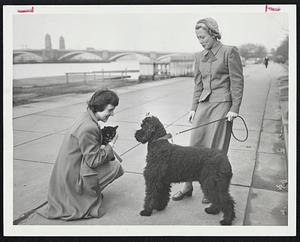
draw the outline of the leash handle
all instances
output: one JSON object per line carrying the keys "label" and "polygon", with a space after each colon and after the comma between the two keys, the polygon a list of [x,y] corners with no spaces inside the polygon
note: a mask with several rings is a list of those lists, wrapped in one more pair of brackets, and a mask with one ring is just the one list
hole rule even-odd
{"label": "leash handle", "polygon": [[244,139],[239,139],[234,135],[233,130],[232,128],[231,132],[232,136],[238,141],[241,142],[245,142],[248,138],[249,133],[248,128],[244,119],[242,116],[239,115],[235,118],[240,118],[242,121],[244,125],[246,131],[246,135]]}
{"label": "leash handle", "polygon": [[[233,130],[232,128],[231,132],[232,136],[238,141],[240,142],[244,142],[248,139],[248,135],[249,133],[248,128],[244,119],[239,115],[235,118],[240,118],[242,121],[246,130],[246,135],[244,139],[239,139],[234,135]],[[205,124],[200,125],[192,128],[181,131],[175,134],[176,135],[178,135],[192,130],[198,128],[211,124],[217,122],[225,120],[227,120],[227,117],[223,117],[225,118],[218,119]]]}

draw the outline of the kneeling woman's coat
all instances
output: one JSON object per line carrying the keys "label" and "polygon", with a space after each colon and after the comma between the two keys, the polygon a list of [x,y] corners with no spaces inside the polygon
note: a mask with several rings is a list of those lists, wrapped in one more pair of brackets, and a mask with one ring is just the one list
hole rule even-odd
{"label": "kneeling woman's coat", "polygon": [[111,161],[114,157],[112,147],[108,145],[101,147],[102,139],[101,131],[94,113],[88,109],[75,123],[66,134],[62,144],[55,164],[52,173],[50,180],[48,196],[48,204],[45,210],[39,213],[48,218],[54,219],[59,218],[65,220],[72,220],[84,218],[100,217],[102,213],[100,209],[102,201],[101,192],[103,188],[119,176],[123,174],[122,168],[119,162],[115,160]]}

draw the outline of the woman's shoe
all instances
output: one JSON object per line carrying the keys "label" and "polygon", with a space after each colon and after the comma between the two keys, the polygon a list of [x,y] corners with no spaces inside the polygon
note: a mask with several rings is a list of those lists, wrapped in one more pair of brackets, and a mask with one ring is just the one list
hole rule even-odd
{"label": "woman's shoe", "polygon": [[192,188],[186,192],[184,192],[180,191],[173,195],[172,198],[173,201],[179,201],[186,197],[190,197],[192,196],[193,188]]}

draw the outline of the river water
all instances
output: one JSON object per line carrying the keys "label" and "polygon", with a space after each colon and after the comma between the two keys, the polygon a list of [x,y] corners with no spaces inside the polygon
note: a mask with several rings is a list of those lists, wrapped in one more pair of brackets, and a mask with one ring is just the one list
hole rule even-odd
{"label": "river water", "polygon": [[[100,71],[105,70],[103,71],[118,70],[139,70],[139,60],[120,60],[115,62],[105,63],[48,63],[26,64],[13,64],[13,79],[19,79],[36,77],[57,76],[61,76],[68,72],[87,72]],[[131,79],[137,79],[140,73],[136,72],[134,73],[130,73]]]}

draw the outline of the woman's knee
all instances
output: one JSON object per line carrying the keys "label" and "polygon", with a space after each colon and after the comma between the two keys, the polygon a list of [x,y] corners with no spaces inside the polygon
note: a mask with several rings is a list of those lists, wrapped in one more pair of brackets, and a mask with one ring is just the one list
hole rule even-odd
{"label": "woman's knee", "polygon": [[115,179],[116,179],[120,177],[124,174],[124,171],[121,165],[120,165],[117,175]]}

